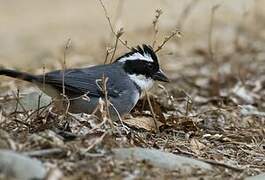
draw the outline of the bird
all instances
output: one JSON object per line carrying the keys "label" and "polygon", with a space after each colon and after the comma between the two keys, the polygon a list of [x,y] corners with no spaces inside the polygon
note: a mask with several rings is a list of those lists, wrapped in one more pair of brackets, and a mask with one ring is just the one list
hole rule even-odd
{"label": "bird", "polygon": [[[153,86],[155,81],[169,82],[169,79],[160,67],[160,65],[156,53],[150,45],[143,44],[142,46],[137,46],[121,56],[111,63],[82,68],[73,68],[48,72],[40,75],[35,75],[25,72],[20,72],[15,70],[0,68],[0,75],[3,75],[30,82],[37,85],[44,93],[53,98],[58,98],[63,92],[69,100],[68,112],[73,113],[86,113],[90,114],[94,112],[100,100],[104,99],[107,93],[108,100],[111,104],[110,108],[110,113],[113,118],[118,116],[121,117],[126,114],[129,114],[138,101],[146,91],[147,91]],[[105,84],[106,94],[102,91],[102,78],[107,79]]]}

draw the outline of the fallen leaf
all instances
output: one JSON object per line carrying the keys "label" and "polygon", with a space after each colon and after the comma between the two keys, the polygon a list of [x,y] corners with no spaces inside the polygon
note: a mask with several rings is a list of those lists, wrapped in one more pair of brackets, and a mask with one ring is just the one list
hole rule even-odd
{"label": "fallen leaf", "polygon": [[[151,117],[147,117],[143,116],[141,117],[137,117],[128,119],[124,119],[123,122],[127,124],[128,126],[133,127],[139,129],[143,129],[147,131],[156,132],[156,126],[153,118]],[[159,121],[155,122],[157,123],[158,128],[162,125],[164,124]]]}

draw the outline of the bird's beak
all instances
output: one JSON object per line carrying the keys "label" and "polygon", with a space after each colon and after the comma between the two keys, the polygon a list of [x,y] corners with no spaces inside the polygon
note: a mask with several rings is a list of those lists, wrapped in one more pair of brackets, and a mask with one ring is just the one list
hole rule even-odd
{"label": "bird's beak", "polygon": [[152,77],[153,79],[158,81],[169,82],[169,80],[166,76],[164,72],[160,69],[160,70],[155,73]]}

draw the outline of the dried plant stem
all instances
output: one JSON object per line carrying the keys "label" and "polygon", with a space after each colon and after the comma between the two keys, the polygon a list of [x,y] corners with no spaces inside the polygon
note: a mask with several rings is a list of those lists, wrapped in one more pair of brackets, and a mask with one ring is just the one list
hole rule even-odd
{"label": "dried plant stem", "polygon": [[62,82],[63,90],[62,88],[63,92],[63,96],[65,96],[65,76],[66,64],[66,60],[67,52],[70,47],[71,43],[71,39],[69,38],[67,41],[67,42],[64,48],[63,56],[63,60],[62,67],[63,65],[62,74]]}
{"label": "dried plant stem", "polygon": [[103,74],[102,80],[103,84],[103,88],[102,86],[105,100],[106,110],[108,118],[110,118],[109,103],[108,96],[107,85],[108,77],[105,77]]}
{"label": "dried plant stem", "polygon": [[57,154],[60,154],[61,155],[65,153],[65,150],[58,148],[53,148],[49,149],[44,149],[32,151],[26,152],[21,153],[27,156],[36,157],[42,157],[49,156]]}
{"label": "dried plant stem", "polygon": [[64,103],[66,99],[67,106],[66,104],[66,108],[64,112],[64,116],[66,116],[68,114],[70,106],[70,102],[69,98],[65,95],[63,95],[63,103]]}
{"label": "dried plant stem", "polygon": [[37,111],[37,119],[39,119],[39,117],[40,113],[39,115],[40,105],[41,101],[42,93],[38,96],[38,100]]}
{"label": "dried plant stem", "polygon": [[15,114],[17,112],[18,106],[19,104],[20,106],[23,110],[23,111],[26,115],[28,117],[29,116],[25,108],[21,102],[20,101],[20,92],[18,88],[17,93],[16,95],[15,93],[16,101],[16,105]]}
{"label": "dried plant stem", "polygon": [[106,117],[104,120],[88,131],[91,132],[95,131],[95,130],[100,128],[102,126],[108,121]]}
{"label": "dried plant stem", "polygon": [[212,38],[213,34],[214,20],[214,16],[216,11],[220,6],[221,5],[217,5],[213,6],[211,10],[210,23],[209,27],[208,40],[209,57],[209,58],[212,62],[214,59],[213,44]]}
{"label": "dried plant stem", "polygon": [[157,124],[157,122],[156,115],[153,109],[149,94],[146,90],[146,93],[145,91],[147,99],[150,109],[153,119],[155,126],[157,132],[159,132],[159,128]]}
{"label": "dried plant stem", "polygon": [[110,60],[110,63],[112,63],[117,49],[118,43],[119,38],[121,37],[123,33],[123,29],[121,28],[117,33],[115,41],[114,49]]}
{"label": "dried plant stem", "polygon": [[169,40],[175,36],[180,37],[181,37],[181,33],[182,34],[178,29],[174,29],[176,30],[172,31],[172,33],[164,38],[164,41],[159,45],[155,51],[156,52],[160,51],[163,47]]}
{"label": "dried plant stem", "polygon": [[106,50],[106,54],[104,62],[104,64],[106,64],[108,60],[108,58],[110,54],[113,50],[113,48],[107,48]]}
{"label": "dried plant stem", "polygon": [[88,148],[81,150],[82,153],[85,153],[91,150],[92,149],[98,144],[102,142],[104,138],[108,133],[107,131],[105,132],[91,144]]}
{"label": "dried plant stem", "polygon": [[245,168],[240,168],[233,166],[231,166],[231,165],[220,162],[214,161],[215,160],[210,160],[199,158],[199,160],[203,161],[212,165],[220,166],[223,167],[236,171],[241,172],[245,170]]}
{"label": "dried plant stem", "polygon": [[49,107],[50,107],[53,102],[50,102],[48,105],[41,107],[38,109],[32,112],[25,121],[29,121],[27,120],[29,119],[36,113],[38,113],[37,116],[37,118],[39,113],[39,116]]}
{"label": "dried plant stem", "polygon": [[[107,119],[113,129],[114,126],[111,120],[110,120],[111,118],[109,109],[110,105],[109,99],[108,98],[107,85],[108,77],[107,77],[103,74],[102,78],[97,80],[96,79],[96,83],[99,89],[100,89],[104,96],[104,100],[105,106],[103,106],[103,111],[101,112],[103,117],[102,117],[104,122],[105,119]],[[106,115],[103,113],[106,112]]]}
{"label": "dried plant stem", "polygon": [[186,103],[186,114],[184,115],[188,116],[189,114],[190,108],[191,110],[192,100],[190,96],[187,96]]}
{"label": "dried plant stem", "polygon": [[43,78],[42,82],[43,80],[42,84],[43,88],[42,86],[43,91],[45,91],[45,86],[46,78],[45,74],[46,70],[44,63],[43,65]]}
{"label": "dried plant stem", "polygon": [[155,17],[152,23],[153,25],[153,32],[154,30],[153,40],[152,47],[155,48],[155,43],[156,45],[158,30],[159,32],[158,25],[159,19],[162,14],[163,13],[161,9],[157,9],[155,12]]}
{"label": "dried plant stem", "polygon": [[127,41],[122,40],[118,35],[118,33],[116,33],[113,27],[109,16],[106,8],[102,0],[99,0],[100,3],[104,11],[105,16],[107,20],[112,33],[116,36],[121,43],[127,48],[131,50],[131,47],[129,47]]}
{"label": "dried plant stem", "polygon": [[65,70],[67,69],[66,64],[67,53],[71,46],[71,40],[69,37],[64,47],[63,55],[62,70],[62,97],[61,102],[64,107],[64,103],[66,99],[67,104],[66,109],[64,112],[63,117],[65,117],[68,112],[70,106],[70,102],[68,98],[65,93]]}
{"label": "dried plant stem", "polygon": [[115,111],[117,116],[118,116],[118,118],[121,123],[123,127],[125,126],[119,113],[115,106],[110,102],[109,102],[112,107]]}

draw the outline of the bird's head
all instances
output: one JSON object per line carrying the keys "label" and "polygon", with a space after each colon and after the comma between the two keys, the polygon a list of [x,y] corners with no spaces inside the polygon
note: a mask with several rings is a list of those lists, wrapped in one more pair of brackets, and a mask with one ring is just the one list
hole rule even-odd
{"label": "bird's head", "polygon": [[144,44],[142,47],[138,46],[134,48],[129,52],[122,56],[118,58],[115,62],[123,63],[123,67],[126,73],[127,73],[131,80],[133,80],[135,84],[141,88],[141,90],[147,90],[152,87],[154,81],[158,81],[169,82],[169,80],[164,73],[160,68],[159,64],[158,59],[152,47]]}

